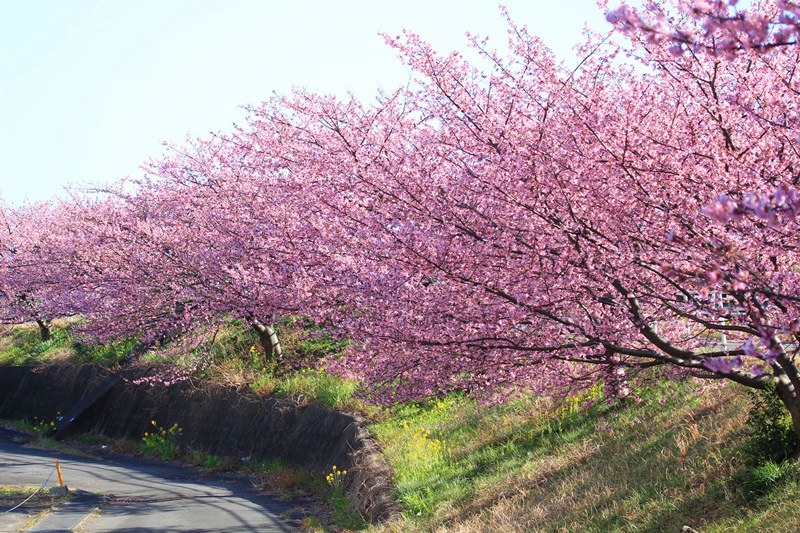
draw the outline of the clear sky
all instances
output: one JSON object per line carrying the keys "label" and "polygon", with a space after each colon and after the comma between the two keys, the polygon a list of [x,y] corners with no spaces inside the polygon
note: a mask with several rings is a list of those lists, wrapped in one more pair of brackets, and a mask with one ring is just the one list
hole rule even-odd
{"label": "clear sky", "polygon": [[[227,130],[233,122],[244,122],[240,105],[267,100],[273,92],[286,93],[295,85],[317,92],[343,94],[349,91],[370,100],[380,86],[390,90],[408,81],[410,75],[378,33],[398,34],[405,28],[420,34],[441,51],[468,50],[465,32],[490,36],[495,47],[504,48],[507,28],[496,3],[491,0],[124,0],[0,0],[0,194],[12,204],[44,200],[62,194],[66,184],[107,183],[142,174],[138,166],[163,152],[162,141],[181,142],[187,134],[204,136],[211,131]],[[580,41],[583,24],[604,32],[610,29],[593,0],[505,0],[513,19],[544,39],[562,59],[572,59],[571,46]]]}

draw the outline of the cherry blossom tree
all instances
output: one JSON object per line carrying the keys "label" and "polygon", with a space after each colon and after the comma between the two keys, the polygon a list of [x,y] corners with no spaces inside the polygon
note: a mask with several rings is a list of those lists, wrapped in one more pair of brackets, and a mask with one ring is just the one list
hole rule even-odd
{"label": "cherry blossom tree", "polygon": [[[253,110],[253,125],[265,156],[284,161],[286,172],[307,185],[324,216],[338,223],[328,236],[350,255],[338,265],[350,273],[334,280],[348,301],[340,318],[360,344],[349,360],[349,368],[389,394],[388,402],[464,388],[477,392],[522,385],[544,392],[570,391],[599,380],[619,394],[630,392],[627,383],[647,367],[662,367],[669,377],[695,376],[728,379],[759,390],[774,387],[797,423],[796,370],[786,329],[769,346],[783,345],[781,357],[757,347],[765,340],[764,325],[793,317],[795,305],[775,300],[766,305],[761,293],[726,280],[719,267],[724,250],[736,248],[753,275],[772,280],[796,263],[793,246],[777,246],[769,256],[761,254],[760,236],[713,224],[703,212],[713,213],[719,193],[742,197],[745,191],[763,191],[796,180],[794,49],[743,51],[736,56],[676,55],[670,44],[636,39],[621,51],[592,41],[582,50],[586,57],[578,71],[563,70],[539,40],[511,24],[511,57],[505,58],[476,44],[493,68],[480,71],[455,54],[440,56],[415,35],[390,41],[420,77],[414,88],[381,97],[374,106],[300,93]],[[637,60],[638,66],[620,61],[621,53]]]}
{"label": "cherry blossom tree", "polygon": [[60,211],[56,206],[48,204],[25,205],[16,209],[3,203],[0,207],[0,226],[2,233],[0,242],[0,321],[9,324],[34,322],[38,325],[43,342],[50,339],[51,331],[51,322],[53,318],[71,314],[71,299],[65,293],[61,284],[62,275],[58,261],[43,260],[44,257],[54,257],[57,252],[52,247],[51,237],[59,226],[58,219]]}
{"label": "cherry blossom tree", "polygon": [[663,2],[648,2],[643,10],[626,4],[607,12],[607,20],[629,34],[643,39],[652,44],[669,43],[671,51],[675,54],[704,52],[728,57],[747,49],[763,53],[774,47],[792,46],[797,44],[800,33],[800,5],[787,0],[765,0],[748,3],[748,8],[738,9],[738,0],[681,0],[672,4]]}
{"label": "cherry blossom tree", "polygon": [[191,287],[191,293],[182,300],[211,317],[233,316],[243,318],[258,332],[267,353],[280,358],[280,345],[272,324],[281,317],[297,313],[311,295],[305,270],[309,264],[307,252],[315,235],[302,210],[296,208],[301,193],[264,162],[253,160],[253,151],[244,149],[239,140],[229,137],[208,142],[196,141],[189,152],[176,152],[171,158],[152,164],[150,184],[145,183],[141,193],[129,198],[129,202],[137,207],[169,214],[165,232],[157,239],[170,250],[169,259],[173,269],[171,276],[181,279],[183,288]]}
{"label": "cherry blossom tree", "polygon": [[[100,197],[78,196],[53,208],[51,226],[31,223],[25,248],[36,260],[23,261],[15,240],[7,239],[3,278],[7,294],[31,294],[54,311],[82,314],[85,332],[102,339],[138,333],[151,341],[229,316],[243,318],[260,333],[266,350],[278,350],[270,325],[283,316],[303,314],[354,339],[346,358],[331,362],[331,368],[363,379],[386,403],[466,389],[481,396],[523,387],[544,394],[566,394],[602,382],[610,394],[629,395],[638,379],[698,377],[729,381],[775,393],[785,405],[800,437],[800,378],[795,361],[800,328],[795,232],[799,167],[796,69],[800,58],[790,30],[756,28],[776,20],[792,28],[791,4],[763,4],[765,11],[731,12],[728,4],[684,4],[685,20],[675,24],[654,4],[649,15],[625,7],[609,15],[631,36],[627,41],[588,34],[575,70],[557,61],[542,41],[509,20],[508,54],[498,53],[477,37],[471,40],[483,63],[472,64],[457,53],[441,55],[414,33],[386,39],[417,77],[409,87],[380,95],[371,103],[298,91],[249,108],[247,125],[208,140],[193,139],[147,167],[147,175],[132,188],[111,187]],[[50,265],[27,278],[13,276],[26,266]],[[12,211],[5,210],[11,234],[17,232]]]}
{"label": "cherry blossom tree", "polygon": [[[740,131],[748,130],[769,140],[764,152],[753,161],[750,147],[731,143],[728,147],[741,162],[749,159],[754,180],[749,187],[739,183],[718,190],[722,193],[703,209],[703,213],[718,225],[678,240],[677,245],[686,252],[685,263],[663,265],[663,271],[675,279],[694,282],[726,300],[734,314],[722,318],[728,322],[749,329],[747,338],[741,346],[743,354],[707,361],[706,366],[729,376],[744,374],[757,381],[756,387],[774,391],[791,413],[795,435],[799,436],[797,406],[798,376],[796,360],[798,350],[797,268],[795,234],[798,174],[792,157],[786,157],[786,149],[793,151],[797,139],[796,86],[794,76],[797,61],[798,7],[790,2],[755,2],[746,10],[736,11],[735,2],[725,3],[684,2],[679,6],[689,23],[669,18],[663,5],[649,4],[644,15],[625,5],[609,15],[609,19],[641,43],[665,43],[676,57],[703,54],[725,58],[723,66],[745,62],[747,72],[762,88],[749,96],[731,94],[725,100],[740,110],[742,121],[735,128]],[[791,455],[795,459],[799,455],[796,447]]]}

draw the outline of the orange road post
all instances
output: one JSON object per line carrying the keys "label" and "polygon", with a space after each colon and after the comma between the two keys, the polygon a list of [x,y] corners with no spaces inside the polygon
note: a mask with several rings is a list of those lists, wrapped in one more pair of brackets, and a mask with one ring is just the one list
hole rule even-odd
{"label": "orange road post", "polygon": [[58,460],[55,460],[55,464],[56,470],[58,476],[59,486],[64,486],[63,478],[61,469],[60,464]]}

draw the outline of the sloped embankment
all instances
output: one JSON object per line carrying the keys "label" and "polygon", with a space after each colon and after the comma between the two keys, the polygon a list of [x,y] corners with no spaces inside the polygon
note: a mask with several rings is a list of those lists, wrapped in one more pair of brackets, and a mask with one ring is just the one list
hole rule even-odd
{"label": "sloped embankment", "polygon": [[[95,403],[70,426],[69,431],[82,432],[94,431],[114,438],[123,437],[138,439],[151,427],[151,419],[166,427],[176,423],[183,429],[182,443],[209,453],[236,457],[275,458],[324,474],[334,465],[348,471],[346,492],[361,513],[373,520],[385,520],[397,512],[390,495],[390,474],[376,444],[369,435],[358,417],[316,406],[300,405],[290,400],[260,397],[250,391],[204,384],[198,385],[187,381],[167,387],[162,385],[135,385],[133,381],[146,375],[148,369],[130,369],[121,372],[124,379]],[[108,375],[107,370],[91,365],[40,366],[0,366],[0,418],[54,420],[58,413],[66,413]]]}

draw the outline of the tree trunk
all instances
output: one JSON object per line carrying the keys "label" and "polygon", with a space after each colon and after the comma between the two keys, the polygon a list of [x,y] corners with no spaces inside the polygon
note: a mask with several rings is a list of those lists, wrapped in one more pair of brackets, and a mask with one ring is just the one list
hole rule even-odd
{"label": "tree trunk", "polygon": [[269,361],[276,361],[280,359],[282,355],[282,350],[279,339],[273,325],[266,325],[257,320],[253,320],[253,326],[259,336],[260,343],[265,351],[266,354]]}
{"label": "tree trunk", "polygon": [[777,386],[775,392],[779,397],[790,414],[795,441],[794,446],[787,458],[790,461],[794,461],[800,458],[800,400],[791,384],[783,382]]}
{"label": "tree trunk", "polygon": [[38,324],[40,333],[41,341],[45,342],[46,341],[50,340],[51,336],[51,331],[50,326],[47,322],[37,318],[36,323]]}
{"label": "tree trunk", "polygon": [[789,409],[792,421],[793,431],[795,438],[794,446],[788,456],[788,460],[794,461],[800,458],[800,410],[795,404],[795,407]]}

